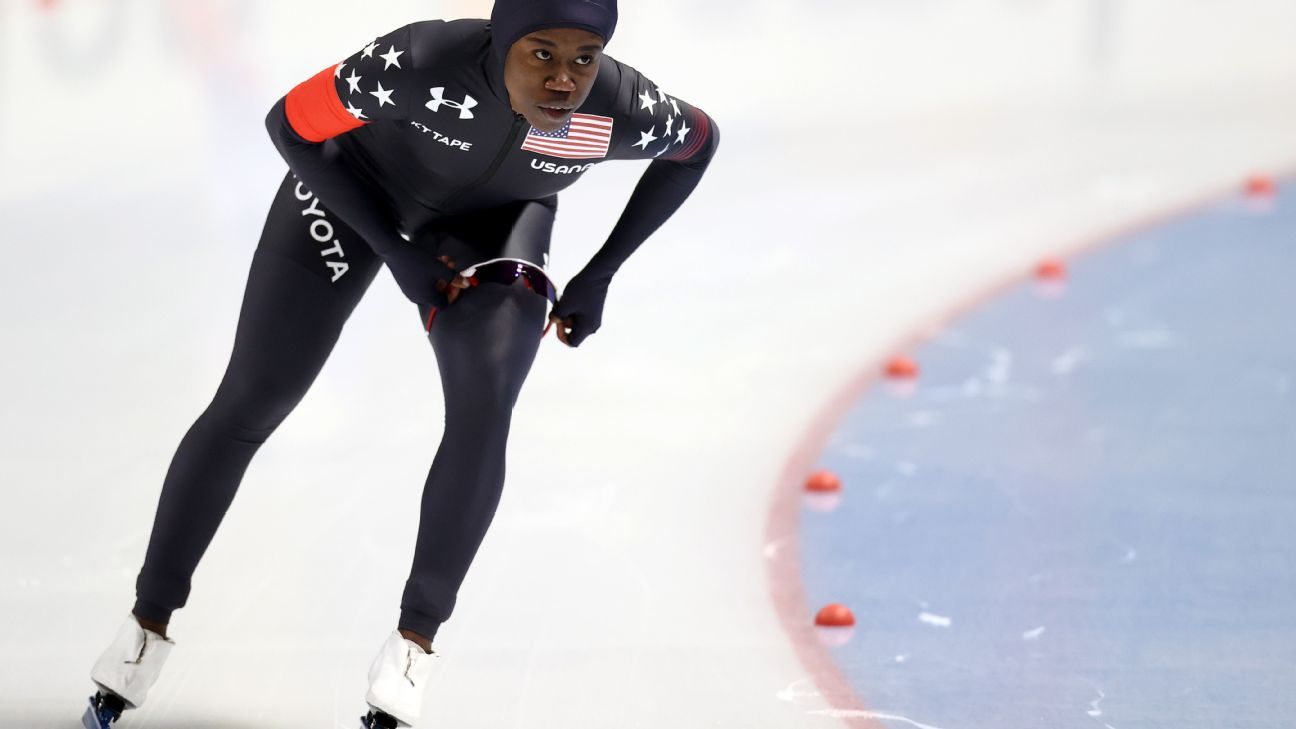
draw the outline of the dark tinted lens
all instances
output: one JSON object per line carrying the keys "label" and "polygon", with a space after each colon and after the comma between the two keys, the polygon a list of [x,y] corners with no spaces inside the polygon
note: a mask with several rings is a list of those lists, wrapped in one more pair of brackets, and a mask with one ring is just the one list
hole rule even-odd
{"label": "dark tinted lens", "polygon": [[511,284],[521,277],[525,277],[533,290],[544,296],[552,303],[556,303],[556,290],[541,270],[535,267],[524,264],[506,261],[502,261],[478,267],[473,277],[480,282],[488,282],[506,284]]}
{"label": "dark tinted lens", "polygon": [[555,288],[547,277],[538,269],[527,267],[524,272],[533,290],[544,296],[552,303],[557,303],[557,293]]}

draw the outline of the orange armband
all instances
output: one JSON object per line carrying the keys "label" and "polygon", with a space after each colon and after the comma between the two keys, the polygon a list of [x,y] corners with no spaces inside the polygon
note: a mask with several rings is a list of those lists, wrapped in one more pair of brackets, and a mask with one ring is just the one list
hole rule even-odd
{"label": "orange armband", "polygon": [[286,97],[285,110],[288,121],[295,132],[304,139],[317,143],[362,126],[363,122],[352,116],[343,105],[334,84],[336,67],[329,67],[292,89]]}

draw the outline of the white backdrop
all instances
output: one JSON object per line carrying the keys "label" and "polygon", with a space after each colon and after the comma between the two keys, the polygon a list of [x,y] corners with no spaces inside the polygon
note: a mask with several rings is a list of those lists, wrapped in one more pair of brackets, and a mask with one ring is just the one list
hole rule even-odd
{"label": "white backdrop", "polygon": [[[437,644],[441,659],[423,727],[832,727],[820,697],[778,693],[806,676],[769,603],[761,541],[774,485],[794,443],[841,384],[975,294],[1107,232],[1236,186],[1252,170],[1296,170],[1296,5],[1284,0],[900,0],[714,3],[625,3],[610,53],[716,117],[724,136],[719,156],[693,198],[631,261],[612,287],[603,329],[577,351],[546,342],[517,407],[502,508]],[[251,252],[283,168],[261,127],[266,110],[288,88],[383,32],[419,18],[484,15],[487,3],[194,0],[59,0],[47,11],[36,1],[0,0],[0,336],[0,489],[0,727],[68,727],[90,689],[88,669],[130,607],[163,473],[181,436],[209,399],[225,367]],[[313,391],[257,457],[171,628],[178,646],[148,705],[132,716],[132,727],[351,727],[363,708],[364,671],[386,632],[394,628],[415,532],[419,491],[441,432],[435,362],[409,307],[384,273],[359,308]],[[613,225],[642,165],[603,165],[562,197],[552,267],[560,282],[579,269]],[[920,707],[875,707],[921,721]]]}

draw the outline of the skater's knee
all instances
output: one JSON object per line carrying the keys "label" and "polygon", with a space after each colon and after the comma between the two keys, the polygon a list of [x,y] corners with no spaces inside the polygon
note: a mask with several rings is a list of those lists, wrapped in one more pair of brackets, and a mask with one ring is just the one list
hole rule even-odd
{"label": "skater's knee", "polygon": [[278,427],[301,399],[301,392],[291,384],[275,378],[240,378],[223,382],[207,411],[207,416],[213,419],[234,438],[249,442],[264,442]]}
{"label": "skater's knee", "polygon": [[472,382],[460,383],[460,387],[453,387],[453,394],[447,393],[447,417],[461,418],[466,416],[474,421],[486,424],[507,424],[511,417],[513,409],[520,392],[521,382],[516,378],[507,376],[503,373],[480,373]]}

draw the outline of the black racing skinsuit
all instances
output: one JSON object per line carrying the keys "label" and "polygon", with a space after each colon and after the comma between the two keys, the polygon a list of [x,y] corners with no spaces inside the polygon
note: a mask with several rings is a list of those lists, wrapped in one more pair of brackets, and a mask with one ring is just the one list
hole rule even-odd
{"label": "black racing skinsuit", "polygon": [[[703,111],[667,94],[634,69],[605,55],[590,93],[565,134],[540,135],[509,106],[501,61],[493,54],[486,20],[433,21],[401,27],[295,89],[271,109],[266,128],[291,169],[273,202],[252,262],[229,366],[212,401],[182,439],[165,479],[145,561],[137,580],[136,616],[165,623],[188,599],[193,574],[217,529],[254,454],[306,393],[337,340],[344,323],[384,263],[426,321],[433,305],[440,307],[428,334],[440,369],[446,409],[444,434],[425,483],[415,555],[402,600],[399,627],[431,638],[452,613],[460,585],[496,510],[505,477],[505,450],[513,406],[536,354],[546,315],[546,301],[522,287],[487,283],[466,290],[447,307],[432,284],[446,276],[438,257],[445,254],[461,267],[500,255],[545,262],[559,192],[603,160],[652,159],[607,241],[567,286],[559,310],[574,291],[605,292],[608,281],[634,250],[678,208],[696,186],[718,145],[718,128]],[[585,321],[584,337],[599,325],[595,318]]]}

